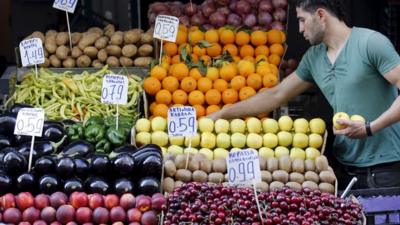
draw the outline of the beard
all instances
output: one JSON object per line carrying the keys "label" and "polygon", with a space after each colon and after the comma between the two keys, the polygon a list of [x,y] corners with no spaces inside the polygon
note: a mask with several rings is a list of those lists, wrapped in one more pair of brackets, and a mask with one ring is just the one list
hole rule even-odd
{"label": "beard", "polygon": [[324,32],[324,30],[320,24],[318,24],[314,19],[313,22],[311,26],[309,41],[311,45],[317,45],[323,42]]}

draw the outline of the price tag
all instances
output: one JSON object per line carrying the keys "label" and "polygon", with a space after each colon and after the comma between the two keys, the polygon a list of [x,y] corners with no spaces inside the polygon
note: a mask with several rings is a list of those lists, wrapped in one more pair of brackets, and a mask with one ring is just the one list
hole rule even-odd
{"label": "price tag", "polygon": [[35,136],[40,137],[42,136],[42,133],[44,121],[44,109],[40,108],[22,108],[18,113],[16,120],[16,126],[15,124],[14,134],[17,135]]}
{"label": "price tag", "polygon": [[23,67],[38,64],[43,64],[45,60],[43,47],[41,39],[37,38],[34,38],[30,39],[24,40],[20,43],[19,47],[22,64]]}
{"label": "price tag", "polygon": [[197,134],[197,127],[196,112],[194,108],[189,106],[186,106],[182,107],[173,107],[169,108],[168,113],[168,132],[169,136],[193,136]]}
{"label": "price tag", "polygon": [[254,181],[261,181],[261,175],[260,168],[259,157],[256,150],[252,149],[241,150],[236,152],[230,153],[226,159],[227,163],[228,173],[229,184],[234,185],[243,185],[251,183]]}
{"label": "price tag", "polygon": [[177,17],[164,15],[160,15],[156,17],[156,19],[153,36],[155,38],[172,42],[176,41],[177,34],[178,32],[179,20]]}
{"label": "price tag", "polygon": [[70,13],[74,13],[78,0],[55,0],[53,4],[53,8],[66,11]]}
{"label": "price tag", "polygon": [[126,76],[120,75],[114,75],[108,74],[104,76],[102,86],[101,102],[103,103],[110,104],[123,104],[121,105],[127,104],[128,86],[128,79]]}

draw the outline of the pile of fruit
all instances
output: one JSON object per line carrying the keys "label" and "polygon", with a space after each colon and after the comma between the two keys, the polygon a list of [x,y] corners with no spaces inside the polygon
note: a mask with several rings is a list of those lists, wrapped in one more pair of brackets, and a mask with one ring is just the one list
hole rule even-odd
{"label": "pile of fruit", "polygon": [[93,67],[100,68],[108,64],[110,67],[147,66],[153,58],[153,30],[151,29],[146,32],[140,29],[134,29],[126,31],[115,31],[114,25],[108,25],[103,29],[96,27],[89,28],[86,32],[82,33],[76,32],[71,33],[72,43],[73,48],[70,50],[69,36],[67,32],[58,32],[54,30],[49,30],[44,34],[39,31],[35,31],[25,39],[34,38],[40,38],[43,44],[45,58],[45,62],[39,66],[46,67],[63,67],[67,68],[80,67]]}
{"label": "pile of fruit", "polygon": [[31,225],[60,225],[64,224],[68,225],[87,224],[106,224],[121,225],[125,224],[138,225],[157,225],[159,220],[157,214],[165,207],[166,201],[163,195],[158,193],[151,196],[142,195],[136,196],[128,193],[119,197],[113,194],[104,195],[96,194],[87,194],[83,192],[75,192],[68,196],[64,193],[60,192],[56,192],[51,195],[40,194],[34,197],[30,192],[23,192],[16,195],[9,193],[2,196],[0,203],[1,206],[0,221],[8,224]]}
{"label": "pile of fruit", "polygon": [[354,224],[361,225],[363,218],[361,205],[353,202],[349,199],[338,198],[328,193],[322,193],[318,190],[313,191],[307,188],[298,191],[294,191],[290,189],[284,189],[277,191],[257,193],[256,197],[252,188],[236,188],[224,187],[221,185],[212,185],[196,183],[190,183],[174,190],[168,197],[167,211],[165,214],[164,225],[191,223],[196,224],[263,224],[267,225],[282,224],[297,224],[301,225],[322,224]]}

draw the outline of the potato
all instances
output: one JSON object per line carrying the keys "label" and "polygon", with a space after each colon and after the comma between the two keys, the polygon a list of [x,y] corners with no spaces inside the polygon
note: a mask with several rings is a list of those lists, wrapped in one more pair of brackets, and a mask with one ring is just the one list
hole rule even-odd
{"label": "potato", "polygon": [[122,49],[122,55],[128,57],[132,57],[136,55],[137,51],[137,47],[135,45],[129,44],[130,45],[125,45]]}
{"label": "potato", "polygon": [[205,172],[200,170],[195,170],[197,171],[194,171],[192,175],[193,179],[194,182],[198,182],[203,183],[207,182],[208,178],[208,176]]}
{"label": "potato", "polygon": [[100,60],[96,59],[97,60],[93,60],[92,63],[92,67],[96,68],[100,68],[104,67],[104,65]]}
{"label": "potato", "polygon": [[50,65],[53,67],[61,67],[61,63],[60,59],[58,59],[56,55],[50,55],[49,59],[50,61]]}
{"label": "potato", "polygon": [[319,187],[315,182],[311,181],[305,181],[304,183],[303,181],[302,187],[305,188],[310,188],[311,190],[315,190],[319,188]]}
{"label": "potato", "polygon": [[199,170],[200,168],[200,161],[198,159],[194,159],[193,156],[188,165],[188,169],[193,172],[194,171]]}
{"label": "potato", "polygon": [[153,52],[153,46],[152,46],[148,44],[143,44],[145,45],[140,46],[138,50],[138,56],[150,56]]}
{"label": "potato", "polygon": [[123,34],[119,33],[120,32],[115,32],[110,38],[109,44],[110,43],[112,45],[118,45],[116,46],[122,45],[124,40],[122,39],[124,39]]}
{"label": "potato", "polygon": [[43,33],[39,31],[37,31],[33,32],[30,36],[33,38],[37,38],[41,39],[42,43],[44,43],[45,39],[45,37]]}
{"label": "potato", "polygon": [[77,58],[77,66],[80,67],[89,67],[91,64],[91,60],[88,56],[84,55],[83,55]]}
{"label": "potato", "polygon": [[109,38],[105,36],[103,36],[96,40],[95,45],[95,47],[99,50],[105,48],[106,48],[107,44],[108,44]]}
{"label": "potato", "polygon": [[308,181],[312,181],[316,183],[319,183],[319,178],[318,174],[314,173],[316,172],[311,171],[307,171],[304,176],[305,180]]}
{"label": "potato", "polygon": [[83,54],[82,50],[79,48],[75,46],[75,47],[72,48],[71,56],[74,58],[77,58]]}
{"label": "potato", "polygon": [[171,193],[173,190],[175,185],[175,181],[170,177],[167,177],[163,179],[163,191],[169,193]]}
{"label": "potato", "polygon": [[97,33],[101,36],[102,36],[104,32],[103,31],[101,28],[97,27],[92,27],[87,30],[88,33]]}
{"label": "potato", "polygon": [[213,172],[226,173],[227,169],[226,160],[221,158],[217,158],[219,159],[214,159],[212,163]]}
{"label": "potato", "polygon": [[256,182],[255,181],[255,186],[256,190],[264,192],[268,192],[269,188],[269,187],[268,183],[260,181]]}
{"label": "potato", "polygon": [[54,54],[56,52],[57,48],[57,46],[55,42],[55,38],[47,38],[45,41],[45,42],[44,46],[46,51],[48,51],[49,54]]}
{"label": "potato", "polygon": [[108,55],[105,49],[100,49],[102,50],[98,51],[97,58],[102,62],[106,62],[106,61],[108,57]]}
{"label": "potato", "polygon": [[143,44],[152,44],[153,42],[153,34],[151,33],[143,33],[141,36],[140,43]]}
{"label": "potato", "polygon": [[174,163],[175,157],[175,155],[171,153],[166,153],[163,158],[165,162],[167,160],[172,160]]}
{"label": "potato", "polygon": [[71,38],[72,44],[73,46],[77,45],[82,37],[82,34],[78,32],[73,32],[75,33],[71,33]]}
{"label": "potato", "polygon": [[181,155],[177,155],[175,159],[175,165],[177,169],[185,169],[187,159],[187,155],[185,154],[179,154]]}
{"label": "potato", "polygon": [[111,37],[115,32],[115,28],[114,25],[111,24],[107,25],[104,29],[104,33],[107,37]]}
{"label": "potato", "polygon": [[46,68],[50,66],[50,62],[49,58],[46,57],[44,63],[40,64],[39,63],[39,67],[41,67]]}
{"label": "potato", "polygon": [[292,164],[290,156],[286,155],[282,156],[281,156],[278,161],[280,171],[281,170],[283,170],[289,173],[290,171],[291,173],[291,164]]}
{"label": "potato", "polygon": [[93,45],[98,38],[100,38],[100,35],[97,33],[89,33],[85,35],[79,40],[78,47],[82,50],[83,50],[88,46],[89,46]]}
{"label": "potato", "polygon": [[214,172],[215,173],[210,173],[208,176],[208,181],[214,183],[219,184],[223,182],[224,180],[224,175],[222,173],[218,173]]}
{"label": "potato", "polygon": [[200,162],[206,159],[205,155],[200,153],[196,153],[196,155],[195,153],[192,160],[196,160]]}
{"label": "potato", "polygon": [[151,57],[139,57],[134,60],[134,65],[140,67],[144,67],[148,66],[151,62],[153,58]]}
{"label": "potato", "polygon": [[55,30],[48,30],[45,34],[45,38],[50,37],[55,37],[56,36],[58,32]]}
{"label": "potato", "polygon": [[174,177],[176,173],[177,169],[174,162],[171,160],[166,160],[164,163],[164,172],[166,176],[170,177]]}
{"label": "potato", "polygon": [[272,181],[272,176],[270,172],[265,170],[262,170],[261,173],[261,180],[266,182],[269,183]]}
{"label": "potato", "polygon": [[97,48],[96,48],[92,46],[89,46],[87,47],[83,50],[84,54],[88,56],[92,59],[98,58],[97,57],[98,52]]}
{"label": "potato", "polygon": [[141,34],[138,32],[136,32],[131,30],[129,31],[124,32],[123,38],[124,44],[134,44],[138,42],[141,38]]}
{"label": "potato", "polygon": [[267,168],[267,163],[268,159],[263,157],[259,157],[260,169],[262,170],[266,170]]}
{"label": "potato", "polygon": [[63,45],[59,46],[56,50],[56,56],[61,60],[63,60],[67,58],[69,54],[69,48]]}
{"label": "potato", "polygon": [[314,160],[308,159],[306,159],[304,165],[305,163],[305,171],[315,171],[315,164]]}
{"label": "potato", "polygon": [[267,170],[270,172],[272,172],[278,169],[278,160],[276,158],[270,157],[272,158],[268,158],[267,165]]}
{"label": "potato", "polygon": [[120,57],[121,55],[121,48],[119,46],[115,45],[110,45],[105,48],[107,52],[108,55],[113,56]]}
{"label": "potato", "polygon": [[135,29],[131,29],[131,31],[136,32],[140,34],[145,33],[143,32],[145,31],[140,28],[133,28]]}
{"label": "potato", "polygon": [[323,182],[327,183],[334,184],[336,180],[335,174],[331,171],[321,171],[319,175],[320,181]]}
{"label": "potato", "polygon": [[293,172],[297,172],[303,174],[304,172],[304,160],[302,159],[297,158],[292,161],[292,170]]}
{"label": "potato", "polygon": [[121,66],[128,67],[129,67],[133,66],[133,61],[132,59],[127,57],[121,56],[119,59]]}
{"label": "potato", "polygon": [[58,46],[65,45],[69,43],[69,36],[67,32],[59,32],[56,36],[56,43]]}
{"label": "potato", "polygon": [[328,161],[326,157],[322,155],[320,156],[318,156],[315,160],[315,164],[317,172],[321,172],[322,171],[328,170]]}
{"label": "potato", "polygon": [[178,180],[176,181],[175,182],[174,188],[178,188],[182,186],[183,186],[184,182]]}
{"label": "potato", "polygon": [[294,190],[299,191],[303,188],[302,187],[301,183],[293,182],[288,182],[284,185]]}
{"label": "potato", "polygon": [[224,181],[227,182],[229,181],[229,175],[227,172],[224,176]]}
{"label": "potato", "polygon": [[284,170],[277,170],[272,173],[272,180],[275,181],[279,181],[283,183],[287,183],[289,179],[289,173]]}
{"label": "potato", "polygon": [[63,67],[68,68],[74,68],[76,64],[75,59],[73,59],[73,58],[69,56],[69,57],[66,58],[63,62]]}
{"label": "potato", "polygon": [[200,170],[201,170],[207,173],[208,174],[212,172],[212,167],[213,161],[206,158],[204,160],[200,161]]}
{"label": "potato", "polygon": [[292,172],[289,176],[289,181],[296,182],[301,184],[303,183],[305,179],[303,174],[296,172]]}
{"label": "potato", "polygon": [[47,50],[45,48],[44,51],[44,55],[47,59],[49,56],[49,54]]}
{"label": "potato", "polygon": [[333,194],[335,193],[335,188],[332,184],[328,183],[323,183],[325,182],[321,183],[318,185],[320,190],[323,192]]}
{"label": "potato", "polygon": [[192,179],[192,172],[186,169],[178,169],[175,175],[176,180],[178,180],[182,181],[186,183],[186,182],[190,182]]}
{"label": "potato", "polygon": [[111,67],[118,67],[120,66],[119,61],[119,59],[117,57],[113,56],[109,56],[106,61],[106,65],[107,64]]}
{"label": "potato", "polygon": [[278,181],[273,181],[273,182],[269,184],[269,190],[271,191],[275,191],[283,189],[284,185],[282,182]]}

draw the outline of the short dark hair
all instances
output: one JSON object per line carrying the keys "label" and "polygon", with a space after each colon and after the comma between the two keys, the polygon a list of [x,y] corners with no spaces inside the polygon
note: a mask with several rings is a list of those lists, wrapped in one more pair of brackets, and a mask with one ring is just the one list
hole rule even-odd
{"label": "short dark hair", "polygon": [[304,10],[308,12],[313,13],[319,8],[323,8],[327,10],[333,15],[342,21],[346,21],[347,20],[347,16],[345,10],[344,5],[342,0],[297,0],[296,7],[302,8]]}

